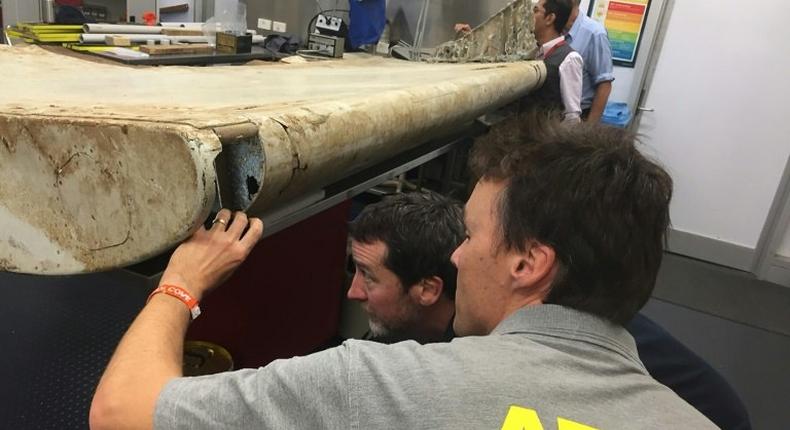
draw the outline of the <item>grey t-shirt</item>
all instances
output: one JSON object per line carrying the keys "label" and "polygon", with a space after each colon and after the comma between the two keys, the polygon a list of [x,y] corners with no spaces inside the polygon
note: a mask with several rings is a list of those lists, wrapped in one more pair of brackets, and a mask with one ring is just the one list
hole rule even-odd
{"label": "grey t-shirt", "polygon": [[604,430],[631,429],[716,429],[715,425],[667,388],[650,377],[639,360],[633,340],[624,329],[588,314],[555,305],[525,307],[504,320],[490,336],[457,338],[450,343],[420,345],[412,341],[390,345],[351,340],[336,348],[305,357],[276,361],[265,367],[194,378],[179,378],[168,383],[158,399],[155,414],[155,429],[233,428],[292,429],[499,429],[507,422],[512,428],[576,430],[569,422]]}

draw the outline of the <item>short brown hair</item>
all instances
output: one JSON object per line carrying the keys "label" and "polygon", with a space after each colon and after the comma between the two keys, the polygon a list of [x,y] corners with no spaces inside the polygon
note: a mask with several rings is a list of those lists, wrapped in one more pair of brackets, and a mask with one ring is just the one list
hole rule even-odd
{"label": "short brown hair", "polygon": [[546,0],[544,7],[546,14],[555,14],[555,20],[553,24],[556,31],[561,34],[569,19],[571,12],[574,7],[570,0]]}
{"label": "short brown hair", "polygon": [[387,197],[381,201],[367,206],[349,226],[349,235],[352,240],[365,243],[383,242],[388,249],[383,264],[397,276],[403,287],[407,289],[422,280],[436,275],[443,280],[443,292],[450,300],[455,298],[457,270],[449,258],[464,238],[463,212],[461,203],[435,193],[426,190],[422,192],[405,193]]}
{"label": "short brown hair", "polygon": [[524,251],[530,241],[536,241],[554,248],[559,266],[558,274],[545,301],[592,313],[621,324],[629,321],[650,297],[661,261],[669,219],[669,204],[672,193],[672,180],[662,167],[642,155],[637,149],[635,135],[624,130],[586,123],[574,126],[564,126],[557,120],[533,113],[510,119],[476,142],[470,157],[470,164],[475,175],[483,180],[504,180],[507,184],[502,194],[498,210],[501,246]]}

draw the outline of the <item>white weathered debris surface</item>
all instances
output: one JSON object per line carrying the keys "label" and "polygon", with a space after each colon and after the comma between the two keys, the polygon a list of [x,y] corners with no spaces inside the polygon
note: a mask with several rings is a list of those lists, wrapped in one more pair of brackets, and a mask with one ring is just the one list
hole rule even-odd
{"label": "white weathered debris surface", "polygon": [[28,273],[57,274],[95,271],[128,265],[161,253],[185,238],[203,222],[215,199],[214,159],[222,151],[221,134],[252,129],[266,158],[259,166],[262,183],[248,210],[254,214],[324,186],[424,142],[439,133],[517,99],[542,84],[545,71],[542,63],[526,62],[480,65],[421,64],[371,57],[351,57],[345,60],[293,65],[262,63],[239,66],[197,67],[133,67],[101,63],[55,54],[37,47],[12,48],[0,44],[0,68],[4,71],[0,102],[0,269]]}
{"label": "white weathered debris surface", "polygon": [[456,40],[445,43],[437,47],[433,61],[457,63],[472,62],[504,62],[530,60],[535,58],[538,50],[537,42],[533,33],[534,27],[532,1],[528,0],[516,0],[467,34]]}

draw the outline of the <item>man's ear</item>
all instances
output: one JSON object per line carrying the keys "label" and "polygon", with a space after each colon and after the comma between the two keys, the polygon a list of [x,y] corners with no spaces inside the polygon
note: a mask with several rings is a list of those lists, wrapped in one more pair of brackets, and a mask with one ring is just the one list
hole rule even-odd
{"label": "man's ear", "polygon": [[556,253],[552,247],[538,242],[533,242],[527,246],[526,251],[519,251],[514,254],[511,266],[511,274],[516,288],[521,288],[525,287],[529,288],[536,287],[543,289],[545,287],[547,293],[553,276],[555,272],[554,268],[556,260]]}
{"label": "man's ear", "polygon": [[554,25],[555,20],[556,22],[557,17],[555,13],[548,14],[550,15],[545,16],[546,22],[547,20],[547,26],[549,27],[553,27]]}
{"label": "man's ear", "polygon": [[443,290],[443,280],[437,276],[431,276],[420,280],[410,288],[409,293],[414,302],[422,306],[430,306],[436,303],[441,297]]}

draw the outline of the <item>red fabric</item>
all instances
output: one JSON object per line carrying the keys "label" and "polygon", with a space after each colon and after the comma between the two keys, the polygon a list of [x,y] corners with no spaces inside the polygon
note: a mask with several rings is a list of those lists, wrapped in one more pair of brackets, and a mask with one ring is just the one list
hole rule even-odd
{"label": "red fabric", "polygon": [[324,345],[338,333],[341,305],[344,294],[347,224],[351,204],[347,201],[265,239],[258,244],[245,262],[227,282],[201,301],[202,315],[191,323],[186,339],[217,343],[225,348],[232,354],[235,369],[263,366],[275,359],[307,354]]}
{"label": "red fabric", "polygon": [[151,11],[148,11],[143,13],[143,18],[144,21],[147,26],[154,26],[156,23],[157,18],[155,13]]}
{"label": "red fabric", "polygon": [[80,7],[84,4],[82,0],[55,0],[55,3],[60,6],[65,6]]}

